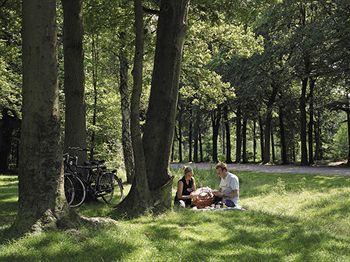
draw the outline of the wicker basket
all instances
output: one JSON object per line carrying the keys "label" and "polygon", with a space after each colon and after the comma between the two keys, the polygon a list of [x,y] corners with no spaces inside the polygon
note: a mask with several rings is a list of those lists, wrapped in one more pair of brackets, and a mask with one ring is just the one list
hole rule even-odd
{"label": "wicker basket", "polygon": [[214,198],[214,196],[211,189],[208,187],[204,187],[198,189],[191,194],[192,198],[192,204],[196,206],[198,208],[204,208],[213,204]]}

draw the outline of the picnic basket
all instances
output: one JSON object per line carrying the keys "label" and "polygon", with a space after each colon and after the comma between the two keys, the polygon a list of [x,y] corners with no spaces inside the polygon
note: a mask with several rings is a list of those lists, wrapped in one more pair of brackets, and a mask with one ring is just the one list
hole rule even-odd
{"label": "picnic basket", "polygon": [[192,198],[192,204],[198,208],[204,208],[213,204],[214,198],[214,196],[212,192],[212,189],[208,187],[201,187],[203,188],[199,188],[191,194]]}

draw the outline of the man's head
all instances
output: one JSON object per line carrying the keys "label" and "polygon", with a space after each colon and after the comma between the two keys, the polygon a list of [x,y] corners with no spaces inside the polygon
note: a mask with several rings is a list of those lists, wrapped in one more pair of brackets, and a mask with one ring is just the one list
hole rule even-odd
{"label": "man's head", "polygon": [[227,174],[227,165],[225,163],[221,162],[220,162],[216,165],[215,169],[216,167],[216,172],[219,177],[221,178],[225,178]]}

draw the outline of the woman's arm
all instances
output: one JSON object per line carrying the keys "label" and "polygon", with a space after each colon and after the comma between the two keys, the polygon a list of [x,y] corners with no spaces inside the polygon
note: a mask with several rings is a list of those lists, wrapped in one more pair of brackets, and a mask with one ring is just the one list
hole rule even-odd
{"label": "woman's arm", "polygon": [[178,186],[177,195],[178,199],[184,200],[186,199],[190,199],[190,196],[184,196],[182,195],[183,187],[183,182],[181,181],[179,181]]}
{"label": "woman's arm", "polygon": [[194,177],[192,177],[193,181],[192,190],[192,192],[196,190],[196,185]]}

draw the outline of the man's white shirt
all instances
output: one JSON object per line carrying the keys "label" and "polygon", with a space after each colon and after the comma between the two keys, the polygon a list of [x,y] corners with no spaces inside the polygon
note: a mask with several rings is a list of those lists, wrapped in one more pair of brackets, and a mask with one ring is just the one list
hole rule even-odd
{"label": "man's white shirt", "polygon": [[[226,178],[221,178],[220,185],[221,191],[222,191],[224,195],[229,195],[235,190],[239,190],[239,180],[237,176],[233,174],[228,172]],[[234,202],[236,206],[237,204],[238,206],[238,201],[239,197],[237,196],[232,198],[224,197],[224,199],[228,199]]]}

